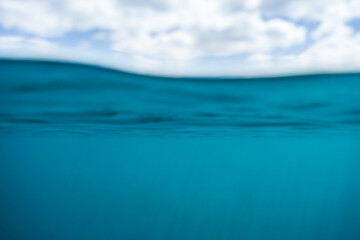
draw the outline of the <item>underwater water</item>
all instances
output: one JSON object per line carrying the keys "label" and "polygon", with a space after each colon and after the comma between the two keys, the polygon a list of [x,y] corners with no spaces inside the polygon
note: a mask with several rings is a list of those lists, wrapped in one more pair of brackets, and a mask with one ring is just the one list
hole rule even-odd
{"label": "underwater water", "polygon": [[176,78],[139,75],[86,65],[43,61],[0,60],[0,239],[90,239],[136,239],[182,240],[186,239],[303,240],[360,240],[360,74],[330,74],[249,79],[213,78]]}

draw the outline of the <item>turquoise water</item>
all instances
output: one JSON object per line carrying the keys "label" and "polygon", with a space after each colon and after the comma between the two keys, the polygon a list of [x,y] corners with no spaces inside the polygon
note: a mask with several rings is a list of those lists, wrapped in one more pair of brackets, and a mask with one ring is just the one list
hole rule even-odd
{"label": "turquoise water", "polygon": [[0,239],[161,239],[227,239],[264,240],[268,239],[347,240],[360,240],[360,74],[333,74],[251,79],[199,78],[173,78],[138,75],[86,65],[39,61],[0,60]]}

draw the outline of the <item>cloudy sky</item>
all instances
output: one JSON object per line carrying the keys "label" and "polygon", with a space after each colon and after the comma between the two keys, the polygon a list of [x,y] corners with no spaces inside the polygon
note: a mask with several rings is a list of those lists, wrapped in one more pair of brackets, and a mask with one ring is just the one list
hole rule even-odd
{"label": "cloudy sky", "polygon": [[133,71],[148,72],[158,74],[193,75],[260,75],[305,72],[340,71],[360,71],[360,0],[0,0],[0,57],[14,57],[58,59],[87,62]]}

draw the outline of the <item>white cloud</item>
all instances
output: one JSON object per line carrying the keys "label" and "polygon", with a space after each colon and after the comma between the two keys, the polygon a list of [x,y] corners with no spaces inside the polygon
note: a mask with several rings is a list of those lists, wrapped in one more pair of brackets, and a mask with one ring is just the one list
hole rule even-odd
{"label": "white cloud", "polygon": [[267,54],[260,53],[256,53],[251,55],[247,58],[248,61],[253,62],[267,62],[272,59],[271,55]]}
{"label": "white cloud", "polygon": [[20,49],[27,51],[33,51],[45,53],[51,53],[51,52],[55,53],[57,50],[57,46],[54,44],[44,39],[40,38],[26,38],[15,36],[9,35],[7,36],[0,36],[0,50],[6,51],[10,51]]}
{"label": "white cloud", "polygon": [[[165,65],[174,70],[178,65],[183,73],[192,59],[205,59],[209,57],[223,58],[238,55],[248,55],[248,59],[235,61],[232,72],[237,73],[239,64],[251,65],[249,69],[265,70],[270,68],[278,72],[285,66],[313,69],[329,66],[340,68],[351,63],[352,68],[360,68],[359,36],[346,24],[349,20],[360,16],[360,0],[242,0],[100,0],[0,0],[0,26],[7,29],[16,29],[30,36],[16,43],[9,41],[0,48],[16,49],[29,48],[29,41],[40,40],[51,44],[54,37],[58,38],[72,32],[98,30],[99,32],[78,43],[79,48],[97,51],[92,41],[108,41],[110,50],[115,53],[133,55],[133,65],[142,69],[163,71]],[[299,22],[316,22],[318,25],[312,32]],[[298,47],[302,47],[301,51],[293,52]],[[56,49],[53,45],[50,49]]]}
{"label": "white cloud", "polygon": [[310,67],[314,65],[320,68],[326,68],[340,70],[339,68],[352,68],[356,64],[359,68],[360,64],[360,34],[350,37],[346,35],[344,36],[338,35],[327,37],[316,42],[308,49],[298,57],[300,62],[303,66]]}

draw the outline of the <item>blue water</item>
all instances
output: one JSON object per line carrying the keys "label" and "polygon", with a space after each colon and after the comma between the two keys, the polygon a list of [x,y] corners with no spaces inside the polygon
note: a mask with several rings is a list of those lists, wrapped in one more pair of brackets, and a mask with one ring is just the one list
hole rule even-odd
{"label": "blue water", "polygon": [[182,240],[186,239],[303,240],[360,240],[360,74],[331,74],[250,79],[150,77],[86,65],[40,61],[0,60],[0,239],[45,239],[113,239]]}

